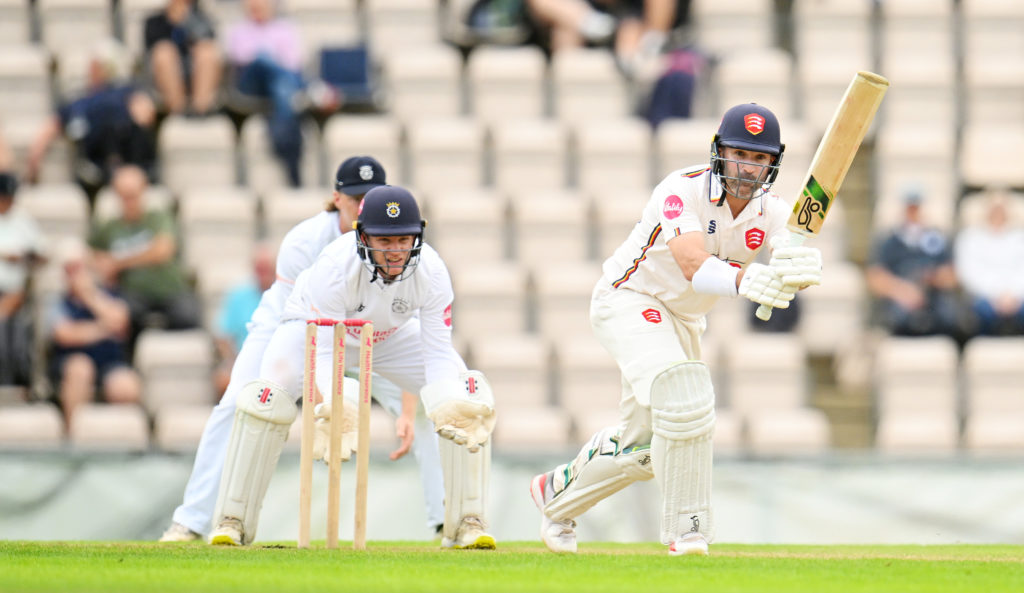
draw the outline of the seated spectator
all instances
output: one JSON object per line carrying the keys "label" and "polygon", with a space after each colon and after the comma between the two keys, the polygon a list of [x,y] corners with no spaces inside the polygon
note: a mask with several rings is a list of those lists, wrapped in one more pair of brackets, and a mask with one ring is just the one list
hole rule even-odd
{"label": "seated spectator", "polygon": [[983,224],[963,228],[957,235],[954,246],[954,263],[958,279],[970,299],[972,308],[978,323],[978,333],[986,335],[1018,335],[1024,333],[1024,277],[1018,272],[1024,259],[1024,229],[1009,224],[1009,198],[1006,193],[994,193],[988,197],[987,214]]}
{"label": "seated spectator", "polygon": [[156,114],[155,106],[149,95],[121,77],[118,55],[120,49],[116,42],[108,40],[93,47],[88,74],[88,88],[84,96],[59,107],[56,114],[46,122],[36,135],[29,149],[26,176],[32,183],[37,180],[41,162],[51,144],[63,134],[75,145],[74,177],[92,199],[100,188],[109,182],[114,169],[122,164],[134,164],[151,174],[155,161],[155,146],[154,129]]}
{"label": "seated spectator", "polygon": [[300,166],[302,151],[301,117],[308,101],[302,72],[304,56],[300,31],[294,23],[276,14],[273,0],[244,0],[245,18],[226,29],[225,50],[229,63],[234,69],[235,85],[241,94],[269,98],[271,105],[268,120],[270,137],[274,152],[284,165],[291,185],[297,187],[301,185]]}
{"label": "seated spectator", "polygon": [[138,404],[141,396],[141,380],[137,372],[128,365],[127,342],[129,331],[129,311],[127,303],[112,292],[99,286],[86,260],[87,250],[78,239],[67,239],[60,247],[58,257],[64,271],[65,289],[52,306],[49,315],[51,361],[50,376],[57,388],[59,400],[68,428],[73,423],[75,410],[82,404],[96,400],[97,392],[101,395],[102,401],[120,404]]}
{"label": "seated spectator", "polygon": [[158,92],[168,112],[176,114],[187,113],[202,115],[212,112],[215,108],[223,67],[223,59],[216,39],[213,21],[197,5],[195,0],[167,0],[166,6],[146,19],[144,29],[144,45],[147,56],[146,60]]}
{"label": "seated spectator", "polygon": [[958,284],[952,262],[952,249],[949,239],[941,230],[926,225],[921,212],[923,197],[919,191],[911,190],[904,195],[904,217],[899,226],[876,242],[866,271],[868,289],[876,299],[882,324],[894,335],[920,336],[938,334],[950,335],[962,341],[965,337],[958,300]]}
{"label": "seated spectator", "polygon": [[178,259],[177,230],[175,222],[170,213],[162,210],[146,210],[144,202],[144,193],[148,185],[145,173],[135,165],[125,165],[116,170],[111,186],[120,199],[121,211],[117,217],[95,224],[90,231],[89,242],[100,279],[106,287],[116,290],[129,305],[132,323],[130,344],[134,345],[134,338],[144,327],[153,326],[171,329],[183,329],[199,327],[200,311],[198,298],[189,285],[184,270]]}
{"label": "seated spectator", "polygon": [[273,249],[267,243],[259,243],[254,248],[252,261],[253,269],[252,278],[238,285],[226,294],[219,310],[214,335],[219,361],[214,376],[216,393],[222,393],[226,390],[235,358],[247,335],[250,318],[257,307],[264,292],[269,289],[276,279],[276,257]]}
{"label": "seated spectator", "polygon": [[32,368],[33,336],[31,317],[26,306],[28,278],[32,265],[42,258],[45,249],[44,238],[35,222],[29,214],[15,205],[15,196],[18,186],[16,177],[8,172],[0,172],[0,385],[12,385],[29,386]]}

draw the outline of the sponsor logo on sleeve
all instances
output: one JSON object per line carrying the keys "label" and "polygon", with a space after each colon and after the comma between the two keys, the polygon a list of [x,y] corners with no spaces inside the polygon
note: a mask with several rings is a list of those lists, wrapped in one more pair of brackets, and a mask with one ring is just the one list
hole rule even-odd
{"label": "sponsor logo on sleeve", "polygon": [[675,219],[683,213],[684,207],[682,200],[678,195],[673,194],[666,198],[663,205],[663,214],[667,220]]}

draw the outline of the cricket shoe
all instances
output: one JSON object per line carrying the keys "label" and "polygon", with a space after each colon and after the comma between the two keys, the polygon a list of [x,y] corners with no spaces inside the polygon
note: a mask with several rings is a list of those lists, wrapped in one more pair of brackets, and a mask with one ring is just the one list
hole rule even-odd
{"label": "cricket shoe", "polygon": [[209,543],[212,545],[222,545],[237,546],[242,545],[243,539],[242,523],[238,518],[226,517],[220,521],[216,528],[211,532]]}
{"label": "cricket shoe", "polygon": [[708,543],[704,536],[698,532],[689,532],[673,542],[669,547],[669,556],[692,555],[701,555],[706,556],[710,553]]}
{"label": "cricket shoe", "polygon": [[496,549],[496,542],[493,536],[484,531],[485,526],[482,520],[476,516],[468,515],[463,517],[456,532],[454,540],[446,537],[442,538],[442,548],[467,549]]}
{"label": "cricket shoe", "polygon": [[177,522],[173,522],[162,535],[158,541],[161,542],[188,542],[200,540],[201,535],[182,524]]}
{"label": "cricket shoe", "polygon": [[542,520],[540,533],[542,540],[550,551],[558,553],[577,553],[576,530],[576,524],[574,520],[568,519],[561,521],[556,521],[548,517],[543,510],[547,502],[545,495],[547,474],[539,474],[532,479],[530,489],[531,496],[542,515]]}

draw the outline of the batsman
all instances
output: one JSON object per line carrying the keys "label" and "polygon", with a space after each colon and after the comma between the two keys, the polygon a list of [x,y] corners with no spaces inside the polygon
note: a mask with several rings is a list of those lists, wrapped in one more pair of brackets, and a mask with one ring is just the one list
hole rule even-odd
{"label": "batsman", "polygon": [[[482,372],[469,370],[452,345],[452,304],[454,296],[448,271],[438,253],[422,241],[425,223],[413,194],[398,186],[380,185],[369,190],[362,199],[354,230],[327,244],[310,267],[299,274],[281,315],[281,321],[268,343],[261,362],[259,377],[241,392],[221,481],[210,542],[214,544],[249,544],[255,537],[261,506],[290,427],[298,412],[295,401],[301,396],[306,319],[362,319],[374,323],[372,371],[409,393],[418,393],[438,435],[445,495],[442,547],[492,549],[497,545],[487,530],[485,511],[490,458],[489,437],[496,419],[492,392]],[[314,448],[324,454],[331,421],[344,423],[342,459],[349,457],[355,442],[356,389],[345,386],[340,414],[335,412],[327,383],[317,385],[325,400],[315,408],[317,421]],[[358,329],[348,334],[345,367],[358,368]],[[317,368],[331,368],[331,348],[318,348]]]}
{"label": "batsman", "polygon": [[[712,440],[715,424],[715,396],[708,369],[701,359],[701,337],[706,327],[706,315],[719,297],[742,297],[768,307],[787,308],[798,289],[821,283],[821,254],[816,248],[789,244],[787,222],[791,207],[771,192],[784,152],[778,119],[768,108],[750,102],[727,110],[711,143],[710,163],[673,171],[655,187],[639,221],[623,244],[603,264],[603,273],[592,294],[590,319],[597,338],[616,360],[622,374],[621,423],[595,433],[574,460],[532,478],[530,494],[542,513],[541,537],[550,551],[571,553],[577,550],[575,519],[604,498],[637,481],[656,478],[662,497],[660,536],[670,555],[707,554],[714,529],[711,505]],[[753,261],[766,244],[773,249],[769,265]]]}

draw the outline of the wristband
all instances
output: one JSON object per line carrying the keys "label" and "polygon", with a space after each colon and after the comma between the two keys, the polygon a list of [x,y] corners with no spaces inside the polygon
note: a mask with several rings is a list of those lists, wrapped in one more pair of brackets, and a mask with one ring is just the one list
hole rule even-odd
{"label": "wristband", "polygon": [[706,259],[692,276],[691,284],[695,291],[702,293],[724,296],[737,296],[736,279],[739,269],[711,255]]}

